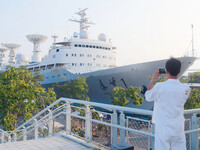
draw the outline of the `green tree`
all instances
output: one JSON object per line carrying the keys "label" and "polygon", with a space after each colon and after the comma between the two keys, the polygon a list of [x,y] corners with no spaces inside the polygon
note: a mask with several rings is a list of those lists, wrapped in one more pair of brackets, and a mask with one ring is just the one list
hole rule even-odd
{"label": "green tree", "polygon": [[[168,78],[165,76],[161,76],[157,78],[154,84],[156,84],[158,82],[163,82],[167,80]],[[151,80],[152,78],[152,76],[148,76],[147,79]]]}
{"label": "green tree", "polygon": [[200,72],[196,72],[192,73],[192,74],[188,76],[188,83],[200,83]]}
{"label": "green tree", "polygon": [[[36,112],[42,109],[43,108],[39,107],[42,102],[41,98],[42,96],[42,100],[45,96],[51,97],[51,101],[54,101],[56,99],[55,94],[50,88],[47,92],[44,88],[43,89],[37,79],[42,79],[40,78],[42,77],[37,74],[35,77],[31,72],[26,69],[22,68],[18,68],[10,67],[4,72],[0,74],[0,115],[1,113],[0,120],[0,124],[3,125],[4,129],[7,130],[12,130],[16,128],[19,117],[23,117],[24,121],[32,117],[32,113]],[[43,106],[47,104],[45,101],[45,104],[40,106]],[[49,103],[51,103],[50,100]]]}
{"label": "green tree", "polygon": [[184,106],[185,109],[193,109],[200,108],[200,89],[194,88],[192,90],[191,88],[190,96],[186,102]]}
{"label": "green tree", "polygon": [[57,83],[53,86],[55,87],[58,94],[57,93],[58,98],[63,97],[73,98],[89,101],[89,96],[88,98],[87,94],[89,90],[89,88],[86,82],[86,78],[84,76],[82,77],[77,77],[75,80],[66,82],[62,85],[60,85]]}
{"label": "green tree", "polygon": [[119,87],[118,86],[114,88],[112,93],[110,93],[110,97],[113,101],[112,102],[113,105],[126,106],[129,102],[128,98],[130,98],[133,102],[134,105],[141,105],[143,101],[143,99],[139,94],[140,91],[141,93],[141,89],[136,87],[130,87],[127,89],[123,89],[125,88]]}

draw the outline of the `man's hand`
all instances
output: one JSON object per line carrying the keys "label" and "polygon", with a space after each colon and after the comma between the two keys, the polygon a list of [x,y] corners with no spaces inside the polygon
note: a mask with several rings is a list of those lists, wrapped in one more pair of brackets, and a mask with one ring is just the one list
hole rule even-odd
{"label": "man's hand", "polygon": [[159,69],[156,69],[158,70],[153,73],[153,78],[151,78],[156,80],[160,75],[159,72]]}
{"label": "man's hand", "polygon": [[159,71],[159,69],[156,69],[158,70],[154,72],[153,75],[153,76],[148,87],[148,90],[151,90],[153,87],[155,80],[160,76]]}

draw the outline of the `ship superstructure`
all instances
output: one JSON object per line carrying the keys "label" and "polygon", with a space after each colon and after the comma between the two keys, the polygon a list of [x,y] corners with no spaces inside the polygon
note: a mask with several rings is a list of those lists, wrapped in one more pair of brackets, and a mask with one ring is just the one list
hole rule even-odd
{"label": "ship superstructure", "polygon": [[[49,51],[48,55],[44,57],[40,63],[34,63],[37,61],[33,61],[34,64],[28,66],[28,69],[34,71],[35,69],[46,70],[51,69],[57,67],[64,67],[70,72],[74,74],[79,74],[101,70],[116,67],[116,52],[115,48],[110,41],[107,41],[107,36],[103,33],[99,34],[98,39],[99,40],[95,40],[89,39],[88,28],[89,28],[89,24],[94,24],[90,22],[89,22],[86,16],[86,15],[85,11],[88,9],[84,9],[76,13],[80,16],[80,20],[69,19],[71,20],[69,21],[78,22],[80,25],[80,33],[74,32],[73,37],[72,36],[69,40],[62,42],[56,42],[56,40],[57,36],[53,36],[54,40],[54,42]],[[35,45],[34,47],[34,55],[36,55],[37,50],[35,50]],[[30,40],[32,38],[33,34],[31,36]],[[37,37],[36,35],[33,37]]]}
{"label": "ship superstructure", "polygon": [[[149,82],[148,76],[152,76],[153,72],[159,68],[164,68],[166,60],[162,60],[129,65],[117,67],[116,64],[116,47],[113,46],[104,33],[99,34],[97,40],[91,39],[89,37],[88,31],[89,25],[94,24],[91,22],[89,22],[85,11],[88,9],[83,9],[76,13],[80,16],[80,20],[70,19],[70,21],[76,22],[80,24],[80,29],[79,33],[75,32],[71,38],[67,40],[60,42],[56,42],[57,35],[52,36],[54,40],[53,44],[52,44],[48,54],[41,59],[39,46],[41,42],[45,41],[47,37],[40,35],[30,34],[32,35],[27,35],[28,40],[34,44],[34,47],[32,59],[28,64],[27,58],[22,55],[18,54],[16,58],[15,54],[12,50],[12,55],[9,56],[9,65],[17,67],[21,65],[25,65],[28,69],[34,72],[40,69],[40,73],[44,76],[44,81],[41,81],[42,86],[46,88],[51,87],[56,81],[60,84],[76,79],[76,77],[80,77],[85,76],[87,80],[86,80],[89,87],[89,91],[88,95],[92,101],[103,103],[111,103],[111,100],[109,94],[115,86],[119,86],[124,88],[128,88],[130,86],[136,86],[142,88],[141,95],[144,96],[145,87],[148,86]],[[193,63],[196,59],[196,57],[185,56],[178,58],[182,63],[182,69],[180,75],[182,75]],[[1,71],[3,71],[7,68],[5,66],[4,56],[5,48],[0,48],[1,56],[0,54]],[[141,106],[136,106],[139,108],[148,109],[152,109],[154,103],[150,103],[145,101]],[[130,102],[128,106],[131,107],[137,107]]]}

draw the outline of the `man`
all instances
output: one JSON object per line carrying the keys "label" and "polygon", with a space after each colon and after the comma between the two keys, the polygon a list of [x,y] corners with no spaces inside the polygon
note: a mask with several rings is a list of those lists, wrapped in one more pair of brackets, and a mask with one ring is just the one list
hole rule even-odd
{"label": "man", "polygon": [[153,77],[148,88],[147,92],[145,93],[145,97],[147,101],[154,101],[154,108],[152,122],[155,123],[155,150],[186,150],[186,143],[184,129],[184,123],[185,121],[183,113],[184,113],[184,105],[189,96],[190,90],[189,86],[186,84],[181,83],[177,78],[177,76],[180,72],[181,66],[181,62],[175,58],[171,58],[166,62],[165,66],[166,74],[168,78],[168,80],[164,82],[160,82],[154,85],[155,80],[160,76],[159,72],[159,68],[155,73],[154,71]]}

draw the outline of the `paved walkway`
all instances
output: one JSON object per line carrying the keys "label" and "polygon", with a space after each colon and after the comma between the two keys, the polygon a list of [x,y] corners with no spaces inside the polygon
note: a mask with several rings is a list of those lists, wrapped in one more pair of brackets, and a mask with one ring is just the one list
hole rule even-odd
{"label": "paved walkway", "polygon": [[70,140],[62,137],[58,137],[54,136],[56,137],[47,138],[43,139],[33,140],[17,142],[10,143],[0,144],[0,150],[90,150],[92,149],[85,146]]}

